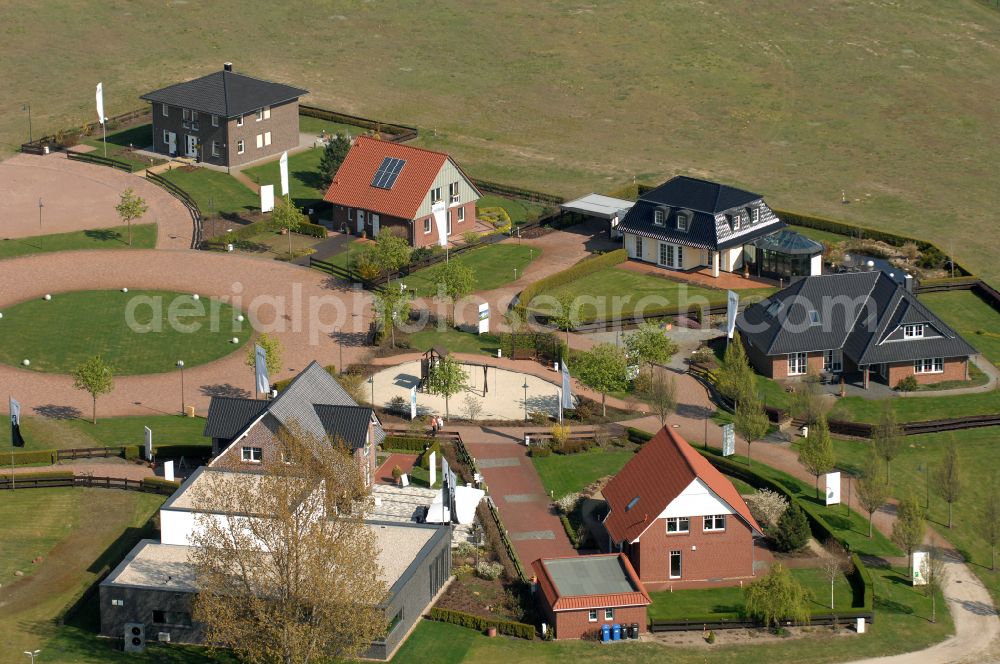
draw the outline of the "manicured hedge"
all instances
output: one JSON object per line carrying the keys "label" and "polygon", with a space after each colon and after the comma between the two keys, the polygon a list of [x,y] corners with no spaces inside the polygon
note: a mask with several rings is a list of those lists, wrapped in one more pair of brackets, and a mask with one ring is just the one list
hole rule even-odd
{"label": "manicured hedge", "polygon": [[572,525],[567,515],[564,514],[560,514],[560,520],[563,526],[567,536],[571,543],[574,549],[578,549],[580,546],[580,542],[577,531]]}
{"label": "manicured hedge", "polygon": [[8,453],[0,455],[0,465],[10,465],[12,461],[14,466],[41,464],[54,464],[56,460],[56,450],[36,450],[34,451],[15,451],[12,456]]}
{"label": "manicured hedge", "polygon": [[327,237],[327,229],[321,225],[310,223],[302,223],[295,232],[301,234],[319,238],[323,238]]}
{"label": "manicured hedge", "polygon": [[202,457],[211,455],[212,448],[210,444],[206,443],[201,445],[185,444],[163,445],[154,447],[154,455],[158,458]]}
{"label": "manicured hedge", "polygon": [[[15,473],[15,482],[23,480],[48,479],[73,479],[74,476],[72,471],[39,471],[41,472],[23,473]],[[10,478],[10,473],[4,474],[0,471],[0,482],[9,482]]]}
{"label": "manicured hedge", "polygon": [[587,258],[565,270],[536,281],[528,286],[521,292],[519,302],[523,306],[528,306],[535,297],[544,292],[577,280],[586,275],[598,270],[625,262],[628,257],[624,248],[596,256]]}
{"label": "manicured hedge", "polygon": [[122,447],[122,454],[125,459],[130,461],[138,459],[140,456],[140,445],[126,445]]}
{"label": "manicured hedge", "polygon": [[158,487],[174,489],[179,488],[181,483],[177,481],[171,481],[156,477],[149,477],[141,480],[143,486],[152,487]]}
{"label": "manicured hedge", "polygon": [[391,435],[387,435],[382,444],[383,450],[390,450],[406,452],[422,453],[432,440],[428,438]]}
{"label": "manicured hedge", "polygon": [[629,441],[638,444],[643,444],[647,442],[652,438],[654,434],[632,427],[626,427],[626,433]]}
{"label": "manicured hedge", "polygon": [[528,640],[533,640],[535,636],[535,629],[533,625],[484,617],[454,610],[432,607],[429,613],[430,620],[449,623],[484,632],[490,627],[495,627],[498,633]]}

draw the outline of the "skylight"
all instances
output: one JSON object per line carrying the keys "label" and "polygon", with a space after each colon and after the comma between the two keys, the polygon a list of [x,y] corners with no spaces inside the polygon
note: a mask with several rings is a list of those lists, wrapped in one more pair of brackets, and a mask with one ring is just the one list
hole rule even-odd
{"label": "skylight", "polygon": [[374,177],[372,181],[372,186],[384,189],[391,189],[406,162],[404,160],[392,157],[385,157]]}
{"label": "skylight", "polygon": [[767,314],[771,316],[775,316],[780,310],[782,306],[782,301],[774,301],[768,306],[766,310]]}
{"label": "skylight", "polygon": [[808,313],[809,321],[811,325],[820,325],[820,318],[819,313],[815,310],[809,310]]}
{"label": "skylight", "polygon": [[632,499],[629,502],[626,507],[626,511],[629,511],[636,506],[640,499],[640,498],[641,497],[637,496]]}

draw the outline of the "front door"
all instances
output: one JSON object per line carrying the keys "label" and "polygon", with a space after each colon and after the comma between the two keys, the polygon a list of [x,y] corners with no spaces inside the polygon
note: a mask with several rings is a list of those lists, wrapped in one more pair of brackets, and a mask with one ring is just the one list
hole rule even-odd
{"label": "front door", "polygon": [[193,135],[186,135],[186,149],[185,156],[196,158],[197,156],[197,137]]}
{"label": "front door", "polygon": [[176,155],[177,151],[177,137],[175,132],[168,132],[168,154],[172,156]]}
{"label": "front door", "polygon": [[380,218],[378,214],[373,213],[371,214],[372,232],[372,237],[373,239],[377,238],[379,233],[380,227]]}
{"label": "front door", "polygon": [[355,212],[357,212],[357,232],[359,236],[365,229],[365,211],[360,209]]}

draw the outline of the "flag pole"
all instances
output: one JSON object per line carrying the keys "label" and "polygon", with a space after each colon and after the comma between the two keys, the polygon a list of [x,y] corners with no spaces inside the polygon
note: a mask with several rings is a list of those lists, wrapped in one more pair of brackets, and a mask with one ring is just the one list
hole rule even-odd
{"label": "flag pole", "polygon": [[[13,417],[11,420],[11,490],[15,490],[15,464],[14,449],[15,441],[14,434]],[[9,395],[9,410],[12,403],[12,396]]]}
{"label": "flag pole", "polygon": [[103,139],[104,157],[107,158],[106,130],[106,124],[103,117],[101,123],[103,135]]}

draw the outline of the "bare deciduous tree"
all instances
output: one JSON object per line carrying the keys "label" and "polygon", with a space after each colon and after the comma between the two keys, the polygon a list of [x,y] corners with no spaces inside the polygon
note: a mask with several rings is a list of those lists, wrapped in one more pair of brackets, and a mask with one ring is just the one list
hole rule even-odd
{"label": "bare deciduous tree", "polygon": [[338,441],[317,440],[294,425],[280,434],[281,460],[266,461],[260,474],[207,473],[204,489],[195,491],[194,505],[202,513],[197,516],[190,557],[195,569],[199,591],[194,604],[194,618],[206,625],[206,642],[231,647],[241,659],[256,663],[306,664],[313,661],[356,657],[388,627],[383,609],[378,608],[388,593],[378,562],[378,549],[374,534],[364,523],[363,480],[356,461]]}

